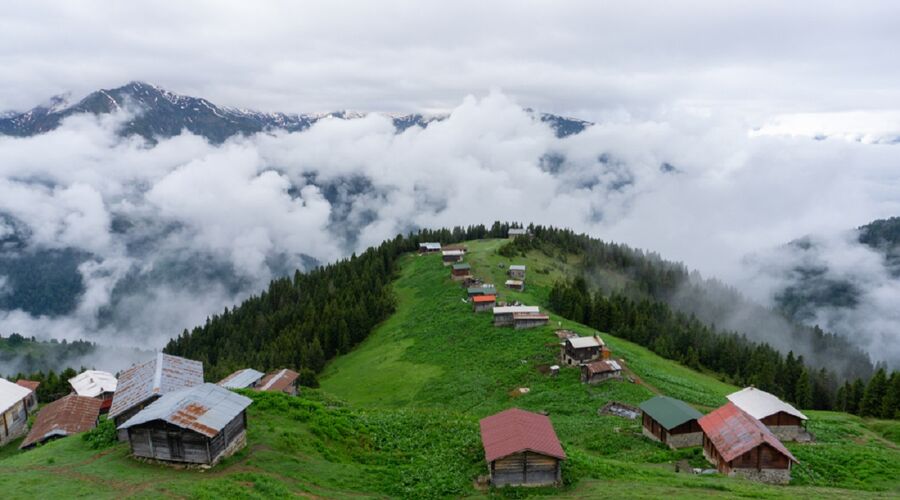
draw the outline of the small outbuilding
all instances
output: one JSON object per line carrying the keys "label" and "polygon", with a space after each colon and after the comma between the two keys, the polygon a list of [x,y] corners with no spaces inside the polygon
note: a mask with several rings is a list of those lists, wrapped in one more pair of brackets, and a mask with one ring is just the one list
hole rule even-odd
{"label": "small outbuilding", "polygon": [[511,278],[521,280],[525,280],[526,270],[526,265],[510,265],[508,270],[508,274]]}
{"label": "small outbuilding", "polygon": [[440,243],[434,242],[419,243],[419,253],[435,253],[440,252],[442,248]]}
{"label": "small outbuilding", "polygon": [[[148,405],[167,393],[203,384],[203,364],[197,361],[162,353],[158,353],[153,359],[131,367],[120,374],[108,417],[114,420],[117,428]],[[127,439],[125,431],[119,431],[119,439],[123,441]]]}
{"label": "small outbuilding", "polygon": [[726,396],[728,400],[744,411],[764,424],[782,441],[795,441],[808,434],[805,428],[807,417],[793,406],[783,401],[772,394],[753,387],[748,387]]}
{"label": "small outbuilding", "polygon": [[235,372],[234,372],[218,382],[218,385],[230,389],[239,389],[256,388],[260,381],[266,374],[251,368],[246,368]]}
{"label": "small outbuilding", "polygon": [[34,391],[19,384],[10,382],[0,376],[0,447],[26,434],[28,430],[27,423],[28,416],[30,412],[28,402],[30,398],[34,397]]}
{"label": "small outbuilding", "polygon": [[288,369],[282,369],[268,374],[258,382],[256,387],[259,391],[278,392],[282,392],[291,395],[298,395],[297,383],[299,376],[298,372]]}
{"label": "small outbuilding", "polygon": [[609,351],[605,349],[605,344],[599,336],[595,335],[590,337],[571,337],[564,340],[561,351],[561,358],[564,365],[575,366],[597,360],[601,359],[606,352],[608,358]]}
{"label": "small outbuilding", "polygon": [[115,376],[108,372],[95,370],[87,370],[68,380],[75,394],[85,397],[95,398],[101,401],[101,413],[107,413],[111,406],[113,397],[117,387],[117,380]]}
{"label": "small outbuilding", "polygon": [[494,486],[542,486],[559,484],[561,480],[561,462],[567,459],[549,417],[516,408],[512,408],[480,420],[481,436],[491,481]]}
{"label": "small outbuilding", "polygon": [[514,239],[518,237],[525,236],[528,234],[527,229],[523,228],[508,228],[508,239]]}
{"label": "small outbuilding", "polygon": [[485,284],[485,285],[467,288],[467,296],[470,298],[480,295],[496,295],[496,288],[491,284]]}
{"label": "small outbuilding", "polygon": [[793,463],[799,463],[796,459],[769,429],[758,420],[742,410],[734,404],[730,402],[698,420],[703,433],[702,447],[705,458],[716,467],[719,472],[731,476],[739,476],[752,480],[769,483],[786,484],[790,481],[790,472]]}
{"label": "small outbuilding", "polygon": [[38,404],[37,391],[41,383],[41,382],[24,379],[17,379],[16,384],[25,388],[31,391],[31,393],[25,400],[26,407],[29,413],[32,413],[37,410]]}
{"label": "small outbuilding", "polygon": [[649,438],[667,445],[673,449],[697,446],[702,446],[702,431],[697,420],[703,417],[702,413],[680,400],[660,395],[652,398],[640,404],[642,415],[643,434]]}
{"label": "small outbuilding", "polygon": [[536,306],[498,306],[493,308],[493,322],[494,326],[514,326],[515,322],[514,315],[522,313],[540,313],[540,308]]}
{"label": "small outbuilding", "polygon": [[510,279],[505,281],[505,286],[509,289],[519,291],[524,291],[525,287],[525,282],[521,280],[514,280]]}
{"label": "small outbuilding", "polygon": [[209,465],[213,465],[224,457],[231,455],[246,444],[246,408],[251,404],[252,400],[215,384],[205,383],[189,388],[167,393],[152,403],[117,428],[121,431],[126,432],[133,456],[172,462]]}
{"label": "small outbuilding", "polygon": [[473,297],[472,298],[473,306],[473,310],[475,313],[492,310],[496,303],[496,296],[492,295],[478,295]]}
{"label": "small outbuilding", "polygon": [[616,379],[621,378],[621,373],[622,369],[620,364],[614,360],[599,360],[581,365],[581,383],[595,384],[600,383],[609,379]]}
{"label": "small outbuilding", "polygon": [[526,329],[535,328],[548,325],[550,320],[549,315],[538,312],[526,312],[522,313],[516,313],[513,315],[514,329]]}
{"label": "small outbuilding", "polygon": [[32,427],[25,439],[20,446],[21,449],[29,448],[46,442],[50,440],[88,431],[96,427],[102,406],[103,400],[93,397],[71,394],[44,406],[37,414]]}
{"label": "small outbuilding", "polygon": [[450,265],[454,263],[462,262],[462,261],[466,253],[462,250],[442,250],[442,260],[445,265]]}
{"label": "small outbuilding", "polygon": [[457,280],[463,280],[471,276],[471,268],[469,264],[465,263],[458,263],[452,265],[451,271],[451,275],[452,279]]}

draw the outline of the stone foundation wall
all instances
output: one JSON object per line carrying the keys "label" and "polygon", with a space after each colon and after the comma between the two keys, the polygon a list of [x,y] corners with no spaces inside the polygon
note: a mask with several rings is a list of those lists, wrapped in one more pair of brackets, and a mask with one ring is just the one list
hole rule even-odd
{"label": "stone foundation wall", "polygon": [[642,426],[642,434],[646,437],[654,441],[660,442],[660,439],[659,439],[649,430],[645,427]]}
{"label": "stone foundation wall", "polygon": [[702,432],[695,432],[691,433],[687,433],[674,435],[670,434],[667,437],[667,444],[674,449],[698,446],[702,446]]}
{"label": "stone foundation wall", "polygon": [[772,484],[787,484],[790,480],[790,469],[766,469],[758,470],[754,468],[738,468],[733,470],[730,475],[742,477],[750,480]]}
{"label": "stone foundation wall", "polygon": [[800,435],[803,431],[802,427],[794,425],[788,426],[767,426],[772,433],[781,441],[797,441]]}

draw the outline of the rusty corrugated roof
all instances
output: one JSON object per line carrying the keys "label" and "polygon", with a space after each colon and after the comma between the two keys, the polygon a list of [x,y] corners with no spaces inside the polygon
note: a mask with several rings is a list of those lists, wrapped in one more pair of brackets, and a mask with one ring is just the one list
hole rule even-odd
{"label": "rusty corrugated roof", "polygon": [[167,393],[118,427],[118,429],[125,429],[156,420],[161,420],[182,428],[192,430],[210,438],[214,437],[230,422],[252,403],[251,399],[212,383],[205,383],[193,387]]}
{"label": "rusty corrugated roof", "polygon": [[44,406],[37,415],[30,431],[19,448],[26,448],[45,441],[53,437],[64,436],[87,431],[95,427],[98,419],[102,401],[95,398],[71,394]]}
{"label": "rusty corrugated roof", "polygon": [[153,359],[127,369],[119,377],[117,387],[109,413],[109,417],[113,418],[135,406],[144,402],[150,398],[203,383],[203,366],[201,362],[170,355],[160,353]]}
{"label": "rusty corrugated roof", "polygon": [[20,379],[16,381],[16,385],[17,384],[33,391],[36,391],[40,385],[40,382],[23,379]]}
{"label": "rusty corrugated roof", "polygon": [[298,373],[289,369],[283,369],[267,374],[257,385],[258,390],[274,392],[285,391],[291,388],[299,376]]}
{"label": "rusty corrugated roof", "polygon": [[512,408],[480,420],[481,435],[485,453],[485,458],[488,463],[515,453],[526,451],[531,451],[565,460],[566,456],[548,417],[516,408]]}
{"label": "rusty corrugated roof", "polygon": [[616,361],[612,360],[600,360],[589,363],[584,365],[590,374],[594,374],[612,372],[621,371],[621,367]]}
{"label": "rusty corrugated roof", "polygon": [[793,461],[798,462],[791,453],[771,432],[765,425],[729,401],[728,403],[699,419],[698,422],[704,433],[714,446],[725,461],[729,462],[741,455],[764,443],[768,444]]}

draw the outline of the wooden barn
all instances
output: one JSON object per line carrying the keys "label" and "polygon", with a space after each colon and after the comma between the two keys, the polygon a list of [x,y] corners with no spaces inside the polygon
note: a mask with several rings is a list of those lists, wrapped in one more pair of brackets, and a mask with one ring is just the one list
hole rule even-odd
{"label": "wooden barn", "polygon": [[525,287],[525,282],[522,280],[515,280],[511,279],[505,281],[505,286],[509,289],[519,291],[524,291]]}
{"label": "wooden barn", "polygon": [[441,244],[436,242],[427,242],[419,244],[419,253],[436,253],[442,250]]}
{"label": "wooden barn", "polygon": [[481,436],[491,481],[494,486],[540,486],[560,484],[561,479],[561,463],[566,457],[548,416],[513,408],[485,418],[480,421]]}
{"label": "wooden barn", "polygon": [[549,315],[538,312],[524,312],[522,313],[517,313],[513,314],[513,323],[515,329],[526,329],[535,328],[548,325],[550,321]]}
{"label": "wooden barn", "polygon": [[218,385],[230,389],[239,389],[256,388],[260,381],[266,374],[250,368],[246,368],[234,372],[218,382]]}
{"label": "wooden barn", "polygon": [[[158,353],[152,360],[130,367],[120,375],[107,418],[113,419],[117,428],[145,407],[166,393],[195,386],[203,383],[203,366],[201,362],[170,355]],[[123,430],[119,435],[119,439],[123,441],[127,439],[127,435]]]}
{"label": "wooden barn", "polygon": [[792,463],[799,463],[770,430],[758,420],[730,402],[698,420],[703,433],[702,445],[705,458],[716,467],[719,472],[731,476],[740,476],[752,480],[769,483],[786,484],[790,481],[790,474]]}
{"label": "wooden barn", "polygon": [[215,384],[206,383],[189,388],[167,393],[130,418],[117,429],[127,434],[127,438],[134,456],[170,462],[213,465],[221,459],[234,453],[246,444],[246,408],[251,404],[252,400]]}
{"label": "wooden barn", "polygon": [[87,370],[68,380],[75,394],[86,397],[95,398],[101,401],[101,413],[107,413],[111,406],[113,397],[117,387],[117,380],[115,376],[107,372],[94,370]]}
{"label": "wooden barn", "polygon": [[288,369],[283,369],[269,373],[256,384],[256,389],[260,391],[277,392],[282,392],[291,395],[298,395],[298,390],[297,383],[299,376],[298,372]]}
{"label": "wooden barn", "polygon": [[616,379],[621,378],[621,366],[616,360],[599,360],[581,365],[581,383],[595,384],[600,383],[609,379]]}
{"label": "wooden barn", "polygon": [[35,396],[33,390],[0,377],[0,447],[26,434],[28,430],[27,423],[28,415],[30,414],[28,401]]}
{"label": "wooden barn", "polygon": [[728,400],[744,411],[764,424],[782,441],[788,441],[807,440],[811,438],[805,428],[806,416],[794,407],[768,392],[752,387],[748,387],[726,396]]}
{"label": "wooden barn", "polygon": [[524,280],[526,275],[526,265],[510,265],[508,271],[508,275],[513,279]]}
{"label": "wooden barn", "polygon": [[473,311],[477,313],[492,310],[496,303],[496,296],[492,295],[477,295],[472,298],[473,306]]}
{"label": "wooden barn", "polygon": [[466,253],[463,250],[453,249],[451,250],[446,250],[442,251],[442,262],[446,265],[450,265],[454,263],[458,263],[462,261]]}
{"label": "wooden barn", "polygon": [[493,308],[493,320],[494,326],[514,326],[515,322],[514,317],[515,314],[526,313],[540,313],[540,308],[536,306],[498,306]]}
{"label": "wooden barn", "polygon": [[643,434],[649,438],[667,445],[674,449],[697,446],[701,446],[703,441],[703,434],[697,419],[704,417],[701,413],[681,400],[659,395],[652,398],[640,404],[642,414]]}
{"label": "wooden barn", "polygon": [[599,336],[595,335],[590,337],[575,337],[567,338],[562,344],[561,355],[562,363],[571,366],[575,366],[597,360],[608,358],[609,351],[605,349],[605,344]]}
{"label": "wooden barn", "polygon": [[53,439],[64,437],[93,429],[97,425],[103,401],[99,398],[70,394],[43,407],[37,414],[31,429],[20,446],[21,449],[30,448]]}
{"label": "wooden barn", "polygon": [[452,264],[451,275],[452,279],[457,280],[463,280],[471,276],[471,268],[469,264],[463,263]]}

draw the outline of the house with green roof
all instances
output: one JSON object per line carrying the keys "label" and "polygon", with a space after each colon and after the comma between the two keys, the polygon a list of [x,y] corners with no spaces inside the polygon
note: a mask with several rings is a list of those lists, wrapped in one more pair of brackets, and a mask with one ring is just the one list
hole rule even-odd
{"label": "house with green roof", "polygon": [[663,443],[674,449],[701,445],[703,433],[698,421],[704,415],[681,400],[659,395],[639,404],[642,411],[643,434],[649,438]]}

